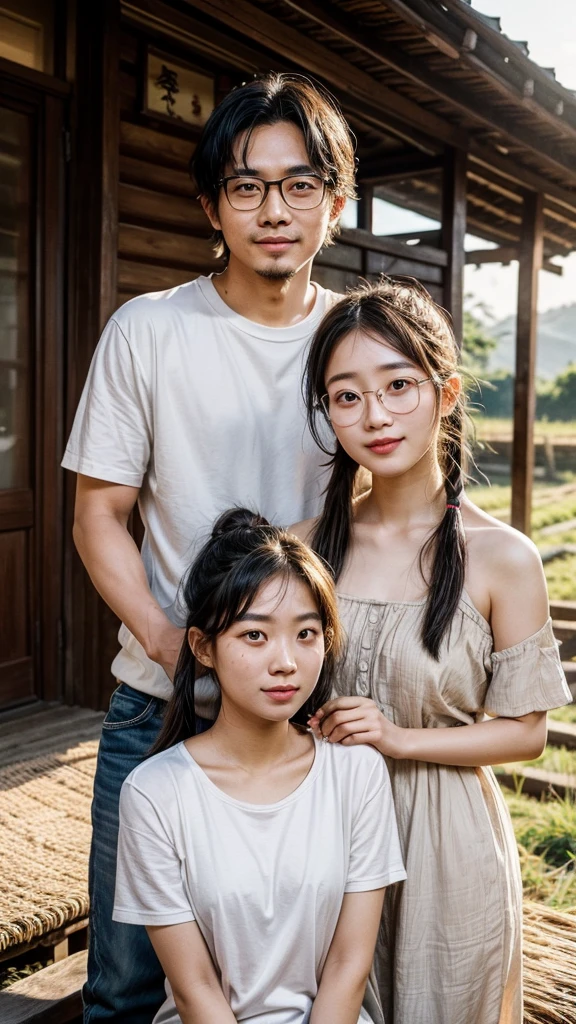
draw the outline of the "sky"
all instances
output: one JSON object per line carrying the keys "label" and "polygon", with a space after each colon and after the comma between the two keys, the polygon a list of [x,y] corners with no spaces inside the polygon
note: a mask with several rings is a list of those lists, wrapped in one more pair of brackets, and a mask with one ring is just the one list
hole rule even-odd
{"label": "sky", "polygon": [[[544,67],[555,67],[557,79],[567,88],[576,90],[576,0],[511,0],[472,0],[472,7],[484,14],[500,17],[502,31],[512,39],[527,41],[531,58]],[[506,267],[487,263],[479,271],[470,266],[466,268],[465,289],[493,309],[498,320],[514,311],[517,275],[517,263]],[[560,277],[544,271],[540,273],[538,306],[540,311],[576,301],[576,252],[565,259],[557,260],[564,267],[564,275]]]}
{"label": "sky", "polygon": [[[520,0],[472,0],[472,7],[482,13],[500,17],[502,31],[512,39],[528,41],[530,57],[543,67],[555,67],[558,80],[568,88],[576,90],[576,0]],[[507,267],[497,264],[485,264],[479,269],[467,265],[465,275],[465,291],[471,295],[470,303],[482,303],[492,311],[498,321],[515,312],[516,304],[517,263],[512,263]],[[564,272],[562,277],[544,271],[540,272],[538,308],[541,312],[559,306],[576,302],[576,252],[567,258],[554,260],[563,266]],[[374,211],[374,230],[378,235],[437,227],[436,222],[377,200]],[[466,249],[490,248],[490,243],[469,237],[466,241]]]}

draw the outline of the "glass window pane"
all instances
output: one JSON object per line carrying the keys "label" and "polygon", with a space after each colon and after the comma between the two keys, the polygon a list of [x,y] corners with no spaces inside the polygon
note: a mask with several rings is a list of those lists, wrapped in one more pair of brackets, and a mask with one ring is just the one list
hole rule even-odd
{"label": "glass window pane", "polygon": [[29,487],[29,358],[30,306],[29,235],[30,213],[30,144],[28,116],[0,107],[0,490]]}

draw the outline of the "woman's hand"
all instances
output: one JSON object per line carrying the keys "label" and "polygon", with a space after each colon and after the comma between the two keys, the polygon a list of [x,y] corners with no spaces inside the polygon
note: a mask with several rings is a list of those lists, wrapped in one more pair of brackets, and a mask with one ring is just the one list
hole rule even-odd
{"label": "woman's hand", "polygon": [[370,744],[382,754],[395,759],[408,759],[439,764],[466,767],[486,766],[521,760],[529,760],[540,756],[546,741],[546,712],[534,712],[515,718],[498,718],[454,728],[404,728],[396,726],[385,717],[371,699],[357,696],[350,696],[330,700],[312,716],[308,723],[317,737],[347,745]]}
{"label": "woman's hand", "polygon": [[372,699],[359,696],[347,696],[333,699],[324,704],[311,718],[308,724],[318,738],[323,738],[332,742],[340,742],[345,745],[366,744],[374,746],[381,754],[394,758],[404,758],[408,756],[404,741],[409,731],[396,726],[386,718]]}

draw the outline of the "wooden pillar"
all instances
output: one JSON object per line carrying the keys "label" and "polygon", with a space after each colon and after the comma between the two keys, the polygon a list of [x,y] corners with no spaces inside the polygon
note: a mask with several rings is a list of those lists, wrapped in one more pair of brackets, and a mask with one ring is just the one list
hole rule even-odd
{"label": "wooden pillar", "polygon": [[371,232],[373,231],[373,186],[365,184],[361,184],[358,189],[359,196],[358,209],[358,228]]}
{"label": "wooden pillar", "polygon": [[461,348],[463,327],[463,294],[465,257],[464,242],[466,230],[466,193],[467,153],[463,150],[449,147],[446,152],[444,164],[441,243],[448,256],[448,263],[444,271],[443,305],[451,313],[457,345]]}
{"label": "wooden pillar", "polygon": [[[366,184],[361,184],[358,189],[359,195],[357,224],[359,228],[373,233],[373,203],[374,191],[373,186]],[[368,250],[362,247],[361,252],[362,266],[361,273],[363,278],[366,278],[368,274]]]}
{"label": "wooden pillar", "polygon": [[530,535],[534,459],[533,432],[535,409],[535,384],[538,276],[542,265],[543,249],[543,195],[536,193],[527,193],[524,199],[523,216],[519,254],[516,348],[516,366],[514,396],[514,416],[512,466],[512,525],[526,534]]}
{"label": "wooden pillar", "polygon": [[[74,101],[71,113],[70,148],[71,218],[69,240],[69,290],[67,372],[67,433],[71,424],[102,327],[117,304],[116,274],[117,258],[119,150],[120,0],[100,0],[96,3],[78,3],[77,9],[74,60],[70,57],[75,76]],[[65,698],[67,703],[100,708],[113,683],[110,673],[111,656],[118,648],[116,637],[118,624],[110,610],[98,596],[74,548],[72,537],[75,479],[74,474],[66,473],[65,618],[66,653]]]}

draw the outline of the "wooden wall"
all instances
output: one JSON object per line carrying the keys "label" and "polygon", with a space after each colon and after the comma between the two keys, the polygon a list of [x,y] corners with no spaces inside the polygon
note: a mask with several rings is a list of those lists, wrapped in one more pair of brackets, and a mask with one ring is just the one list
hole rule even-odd
{"label": "wooden wall", "polygon": [[146,36],[125,26],[120,34],[120,104],[117,283],[119,304],[138,294],[172,287],[215,269],[216,265],[209,239],[211,228],[197,199],[188,168],[198,133],[191,127],[183,130],[148,120],[141,110],[143,67]]}

